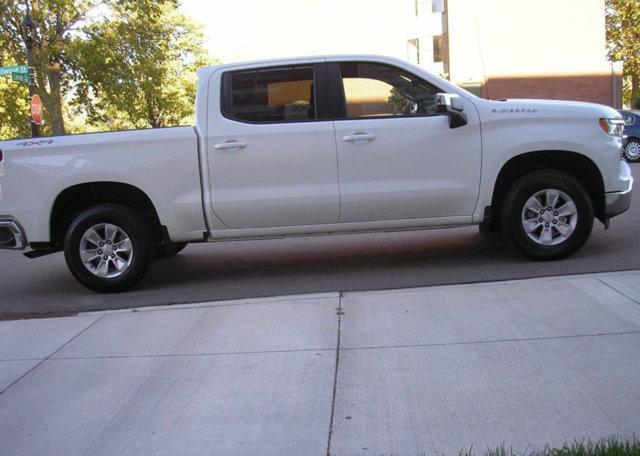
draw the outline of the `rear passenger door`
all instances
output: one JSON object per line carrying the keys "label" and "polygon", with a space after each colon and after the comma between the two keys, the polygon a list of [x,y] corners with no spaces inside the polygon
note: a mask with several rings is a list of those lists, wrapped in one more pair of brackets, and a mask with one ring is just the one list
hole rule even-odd
{"label": "rear passenger door", "polygon": [[214,75],[209,87],[221,87],[219,108],[210,110],[208,122],[207,149],[211,191],[212,209],[220,220],[230,228],[262,228],[338,223],[340,201],[337,176],[337,154],[333,121],[321,119],[322,107],[315,100],[326,99],[326,71],[324,63],[311,63],[265,67],[240,67],[219,70]]}

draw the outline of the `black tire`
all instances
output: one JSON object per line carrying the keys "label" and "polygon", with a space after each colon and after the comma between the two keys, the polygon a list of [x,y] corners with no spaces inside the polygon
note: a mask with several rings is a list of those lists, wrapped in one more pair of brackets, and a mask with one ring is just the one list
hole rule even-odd
{"label": "black tire", "polygon": [[[502,214],[502,222],[503,230],[511,245],[525,256],[535,260],[542,261],[556,260],[566,258],[578,251],[585,243],[589,237],[593,226],[594,218],[594,211],[592,202],[588,192],[580,182],[571,175],[555,170],[539,170],[526,175],[517,180],[510,190],[504,202]],[[543,245],[531,239],[525,230],[522,219],[523,210],[530,197],[545,189],[554,189],[563,192],[574,201],[576,209],[577,218],[575,227],[565,240],[553,245]],[[556,228],[554,236],[559,233]]]}
{"label": "black tire", "polygon": [[161,245],[156,247],[155,252],[155,257],[158,259],[162,259],[169,258],[173,257],[182,251],[189,243],[185,242],[174,243],[170,241],[166,241]]}
{"label": "black tire", "polygon": [[[151,230],[147,223],[132,210],[124,206],[113,204],[102,204],[91,207],[79,214],[70,225],[65,238],[64,249],[65,257],[69,270],[80,283],[91,290],[103,293],[121,292],[133,288],[145,275],[153,260],[153,238]],[[116,226],[126,233],[133,248],[131,262],[126,270],[116,277],[99,277],[86,268],[80,256],[80,248],[83,235],[92,227],[103,223],[108,223]]]}
{"label": "black tire", "polygon": [[629,157],[628,152],[631,146],[632,147],[640,147],[640,141],[639,141],[635,139],[630,139],[625,146],[624,151],[624,157],[626,161],[631,163],[635,163],[640,161],[640,157],[632,158]]}

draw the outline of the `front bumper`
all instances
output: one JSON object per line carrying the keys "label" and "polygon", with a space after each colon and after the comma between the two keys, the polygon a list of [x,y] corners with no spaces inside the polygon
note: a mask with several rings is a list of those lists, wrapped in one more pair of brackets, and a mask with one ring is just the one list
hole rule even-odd
{"label": "front bumper", "polygon": [[631,202],[633,182],[633,178],[630,178],[628,187],[625,191],[606,193],[605,196],[605,205],[604,218],[609,219],[622,213],[628,210]]}
{"label": "front bumper", "polygon": [[0,217],[0,249],[5,249],[22,250],[26,248],[27,244],[26,236],[24,231],[18,222],[12,218]]}

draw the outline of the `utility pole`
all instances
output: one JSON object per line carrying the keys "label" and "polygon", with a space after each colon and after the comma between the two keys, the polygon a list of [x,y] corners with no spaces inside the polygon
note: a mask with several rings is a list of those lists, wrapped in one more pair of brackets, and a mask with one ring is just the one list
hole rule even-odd
{"label": "utility pole", "polygon": [[[25,36],[25,42],[27,54],[27,63],[29,70],[29,91],[30,99],[36,94],[35,75],[35,70],[33,66],[33,57],[32,53],[33,47],[33,42],[36,29],[36,23],[31,19],[29,4],[28,0],[25,0],[26,10],[26,15],[21,25],[23,30],[23,36]],[[32,137],[39,137],[39,127],[32,119],[31,122]]]}

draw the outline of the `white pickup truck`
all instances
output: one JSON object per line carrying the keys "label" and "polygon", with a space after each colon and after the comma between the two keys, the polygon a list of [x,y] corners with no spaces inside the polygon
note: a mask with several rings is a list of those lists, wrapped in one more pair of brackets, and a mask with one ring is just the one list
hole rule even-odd
{"label": "white pickup truck", "polygon": [[631,170],[621,158],[623,120],[618,112],[603,105],[569,102],[522,100],[485,101],[407,62],[385,57],[353,55],[277,60],[215,66],[199,71],[195,126],[5,141],[0,143],[0,247],[14,249],[30,247],[29,258],[63,250],[71,273],[85,286],[99,292],[123,291],[139,283],[154,258],[172,256],[189,243],[382,230],[401,230],[479,225],[482,232],[501,231],[515,248],[534,260],[562,259],[576,252],[588,240],[595,217],[607,225],[610,218],[629,209],[632,186]]}

